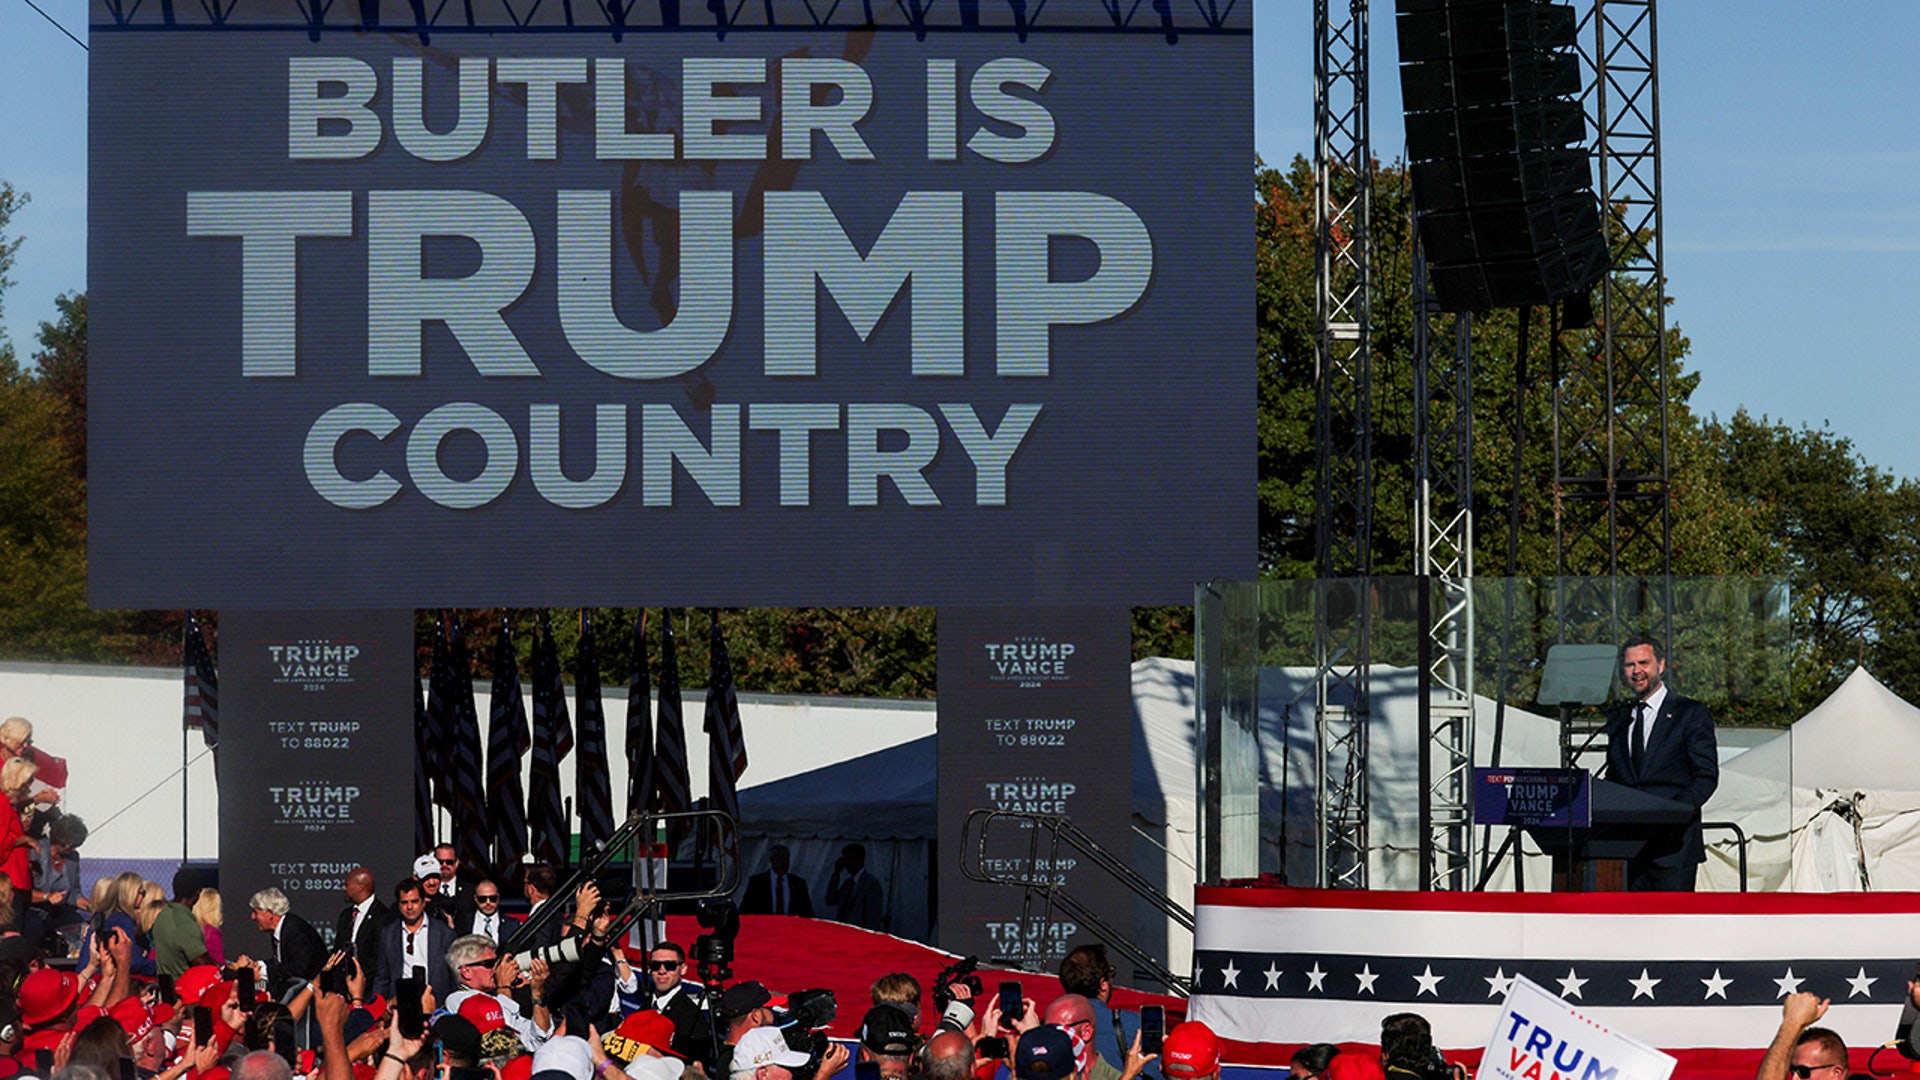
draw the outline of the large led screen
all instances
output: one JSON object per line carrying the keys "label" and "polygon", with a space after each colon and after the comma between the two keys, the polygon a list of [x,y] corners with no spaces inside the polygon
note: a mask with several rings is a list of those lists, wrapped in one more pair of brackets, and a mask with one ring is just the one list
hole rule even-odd
{"label": "large led screen", "polygon": [[1152,5],[955,3],[949,24],[906,17],[940,5],[857,3],[652,4],[222,0],[144,6],[95,0],[90,95],[90,549],[92,602],[107,607],[312,607],[651,603],[719,605],[1186,602],[1196,580],[1253,573],[1255,523],[1250,6],[1195,5],[1176,22]]}

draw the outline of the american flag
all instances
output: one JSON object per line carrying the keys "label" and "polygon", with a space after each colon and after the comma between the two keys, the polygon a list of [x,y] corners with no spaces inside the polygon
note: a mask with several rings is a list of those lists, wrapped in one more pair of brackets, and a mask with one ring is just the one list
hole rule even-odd
{"label": "american flag", "polygon": [[614,830],[605,723],[595,639],[593,611],[581,610],[580,635],[576,653],[575,688],[577,734],[579,743],[576,761],[576,795],[582,852],[593,850],[609,838]]}
{"label": "american flag", "polygon": [[528,810],[535,859],[555,867],[569,863],[570,832],[561,790],[560,767],[574,746],[566,699],[563,674],[548,614],[543,609],[538,618],[537,634],[532,657],[533,699],[533,753]]}
{"label": "american flag", "polygon": [[733,674],[717,611],[710,611],[710,676],[705,701],[703,728],[709,738],[710,804],[737,823],[739,816],[737,782],[748,764]]}
{"label": "american flag", "polygon": [[493,832],[493,866],[502,873],[516,870],[528,851],[526,808],[521,782],[521,760],[530,748],[531,739],[513,642],[510,617],[503,613],[494,656],[486,775],[487,805]]}
{"label": "american flag", "polygon": [[218,680],[215,666],[206,644],[198,617],[193,610],[185,612],[183,659],[184,689],[184,722],[187,727],[200,727],[205,744],[210,748],[218,746]]}
{"label": "american flag", "polygon": [[1655,894],[1431,893],[1267,888],[1198,889],[1190,1013],[1230,1041],[1230,1059],[1256,1062],[1309,1042],[1377,1042],[1386,1014],[1414,1010],[1430,1020],[1436,1045],[1453,1052],[1484,1048],[1514,976],[1525,976],[1610,1028],[1671,1052],[1762,1047],[1778,1024],[1785,995],[1804,990],[1832,1000],[1823,1025],[1837,1030],[1851,1046],[1874,1046],[1892,1034],[1918,949],[1911,935],[1920,905],[1914,894],[1813,894],[1745,893]]}
{"label": "american flag", "polygon": [[688,754],[683,723],[680,681],[677,666],[677,650],[673,627],[673,610],[662,611],[662,653],[657,740],[653,777],[657,810],[664,812],[684,812],[692,808]]}
{"label": "american flag", "polygon": [[645,636],[645,608],[636,612],[633,630],[632,663],[628,689],[625,740],[625,748],[628,767],[628,816],[656,809],[654,749],[648,653]]}
{"label": "american flag", "polygon": [[454,844],[462,864],[484,874],[492,873],[490,838],[492,833],[483,783],[482,751],[470,663],[462,623],[457,613],[452,618],[448,633],[447,696],[452,705],[451,739],[448,743],[453,811]]}
{"label": "american flag", "polygon": [[431,851],[435,843],[432,790],[429,775],[429,758],[432,752],[431,726],[424,689],[416,676],[415,682],[414,725],[415,749],[414,787],[415,852]]}
{"label": "american flag", "polygon": [[427,731],[417,750],[433,787],[433,801],[452,815],[459,809],[453,777],[453,760],[458,724],[455,686],[445,616],[435,617],[426,706]]}

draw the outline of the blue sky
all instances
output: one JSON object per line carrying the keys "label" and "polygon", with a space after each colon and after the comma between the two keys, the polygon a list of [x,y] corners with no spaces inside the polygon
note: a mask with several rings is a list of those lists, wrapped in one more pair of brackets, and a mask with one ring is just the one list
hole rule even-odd
{"label": "blue sky", "polygon": [[[1910,0],[1862,0],[1812,5],[1801,0],[1670,1],[1661,8],[1663,184],[1671,316],[1693,342],[1689,367],[1703,374],[1694,407],[1724,416],[1741,407],[1798,425],[1824,426],[1850,439],[1868,462],[1903,476],[1920,478],[1920,441],[1911,417],[1920,402],[1920,206],[1911,189],[1920,170],[1920,4]],[[86,55],[20,0],[0,0],[0,175],[34,199],[12,222],[11,232],[26,236],[0,323],[22,354],[31,354],[35,326],[54,316],[53,296],[84,287]],[[1311,0],[1257,0],[1255,149],[1276,164],[1311,150]],[[1390,0],[1374,0],[1374,135],[1379,156],[1395,158],[1401,140]],[[84,0],[35,0],[42,8],[84,39]]]}

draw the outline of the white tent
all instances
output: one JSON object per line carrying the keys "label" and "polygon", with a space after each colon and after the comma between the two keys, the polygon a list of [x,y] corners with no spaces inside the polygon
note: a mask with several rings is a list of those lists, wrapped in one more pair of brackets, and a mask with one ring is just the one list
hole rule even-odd
{"label": "white tent", "polygon": [[1863,668],[1857,668],[1835,692],[1780,735],[1729,761],[1722,771],[1722,790],[1738,796],[1759,826],[1751,828],[1765,853],[1764,873],[1756,874],[1756,887],[1809,891],[1920,890],[1920,780],[1910,764],[1920,756],[1920,709],[1896,696]]}

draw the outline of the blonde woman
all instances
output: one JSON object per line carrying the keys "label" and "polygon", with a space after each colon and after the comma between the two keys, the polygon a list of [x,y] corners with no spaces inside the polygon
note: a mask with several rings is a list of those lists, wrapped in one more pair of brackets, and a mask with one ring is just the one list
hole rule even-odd
{"label": "blonde woman", "polygon": [[216,965],[224,966],[226,962],[222,937],[223,909],[219,892],[213,888],[202,888],[192,907],[192,912],[201,929],[208,954]]}
{"label": "blonde woman", "polygon": [[140,945],[140,930],[135,916],[145,897],[146,884],[138,873],[123,872],[112,879],[105,904],[96,904],[87,937],[83,940],[80,961],[82,968],[90,962],[92,945],[112,928],[121,928],[135,943],[130,971],[135,975],[150,978],[156,973],[151,953]]}
{"label": "blonde woman", "polygon": [[26,836],[21,811],[32,800],[29,791],[39,767],[25,757],[13,757],[0,764],[0,794],[5,805],[0,810],[0,872],[13,886],[10,908],[12,925],[19,925],[31,893],[32,879],[30,851],[35,842]]}

